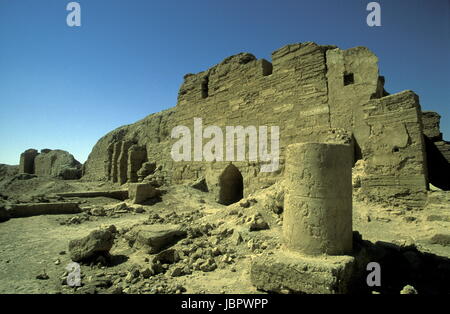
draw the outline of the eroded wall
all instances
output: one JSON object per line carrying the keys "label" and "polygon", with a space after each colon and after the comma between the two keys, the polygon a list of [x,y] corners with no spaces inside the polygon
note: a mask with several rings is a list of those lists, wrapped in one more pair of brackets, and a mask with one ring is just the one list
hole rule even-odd
{"label": "eroded wall", "polygon": [[[331,46],[322,46],[312,43],[286,45],[272,54],[272,63],[262,59],[258,61],[252,54],[242,53],[228,58],[208,70],[195,74],[187,74],[179,91],[177,107],[152,115],[134,124],[122,127],[106,135],[96,144],[85,165],[85,179],[108,179],[122,183],[124,179],[119,180],[120,159],[120,142],[127,141],[146,147],[148,161],[153,162],[169,171],[172,182],[192,181],[205,175],[210,191],[217,194],[219,187],[219,177],[230,162],[224,161],[206,162],[202,161],[174,162],[169,152],[176,140],[170,137],[171,130],[176,126],[187,126],[193,131],[194,118],[201,118],[204,127],[212,125],[220,127],[224,130],[226,126],[280,126],[280,169],[272,173],[260,173],[260,162],[244,161],[233,162],[243,176],[245,195],[273,183],[282,176],[284,169],[284,151],[289,144],[308,141],[323,141],[350,142],[355,148],[355,159],[367,159],[370,177],[364,188],[374,187],[381,194],[385,192],[395,198],[403,199],[414,206],[423,202],[422,196],[416,198],[407,193],[425,193],[427,186],[422,129],[418,99],[409,92],[389,96],[384,90],[384,78],[379,75],[377,57],[366,48],[360,47],[344,50]],[[406,132],[406,140],[402,137],[401,158],[388,150],[385,141]],[[390,166],[388,173],[377,163],[381,160]],[[387,185],[375,184],[375,178],[384,177]],[[399,192],[391,193],[396,185],[408,187]],[[203,145],[209,140],[203,139]]]}
{"label": "eroded wall", "polygon": [[422,127],[420,106],[418,96],[409,90],[401,93],[369,101],[363,106],[365,115],[364,120],[370,128],[370,134],[367,141],[362,146],[363,155],[366,162],[366,176],[362,183],[362,187],[365,193],[371,200],[384,201],[388,203],[416,207],[422,206],[426,200],[426,192],[428,185],[425,146]]}

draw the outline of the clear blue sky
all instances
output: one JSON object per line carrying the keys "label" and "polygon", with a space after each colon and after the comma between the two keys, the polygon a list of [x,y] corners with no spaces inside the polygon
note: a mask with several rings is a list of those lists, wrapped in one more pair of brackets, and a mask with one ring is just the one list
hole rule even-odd
{"label": "clear blue sky", "polygon": [[80,0],[82,27],[70,29],[66,22],[68,0],[0,0],[0,163],[17,164],[21,152],[29,148],[57,148],[70,151],[81,162],[85,161],[92,147],[100,137],[119,126],[135,122],[147,115],[176,105],[177,94],[184,74],[203,71],[228,56],[240,52],[249,52],[260,58],[270,59],[271,52],[289,43],[312,41],[322,44],[333,44],[345,49],[356,46],[367,46],[379,56],[381,74],[386,77],[386,90],[392,94],[409,88],[420,95],[422,108],[439,112],[442,117],[441,128],[449,140],[450,133],[450,0],[399,0],[379,1],[382,9],[382,27],[369,28],[366,23],[368,0],[127,0]]}

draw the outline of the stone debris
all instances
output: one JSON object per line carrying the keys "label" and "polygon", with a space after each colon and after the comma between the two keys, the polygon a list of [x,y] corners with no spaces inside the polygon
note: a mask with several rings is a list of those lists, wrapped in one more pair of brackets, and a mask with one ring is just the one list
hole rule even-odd
{"label": "stone debris", "polygon": [[142,225],[132,228],[125,236],[131,246],[138,249],[142,249],[149,254],[155,254],[174,244],[179,240],[187,236],[187,232],[178,225],[164,224],[166,225]]}
{"label": "stone debris", "polygon": [[48,280],[50,277],[48,275],[44,270],[43,272],[37,275],[36,278],[36,279],[41,280]]}
{"label": "stone debris", "polygon": [[249,227],[249,231],[257,231],[269,229],[269,225],[268,224],[264,219],[260,213],[257,214],[252,216],[249,222],[248,223]]}
{"label": "stone debris", "polygon": [[70,258],[75,262],[82,262],[94,259],[99,256],[108,256],[109,251],[112,247],[114,242],[114,235],[108,230],[94,230],[87,236],[83,238],[71,240],[69,243],[69,248]]}
{"label": "stone debris", "polygon": [[131,203],[136,204],[143,204],[147,201],[158,196],[159,194],[158,190],[156,190],[154,186],[148,183],[133,183],[129,185],[129,196]]}
{"label": "stone debris", "polygon": [[209,191],[207,186],[206,179],[204,177],[200,177],[202,178],[199,178],[193,183],[191,185],[192,188],[199,190],[203,192],[207,192]]}
{"label": "stone debris", "polygon": [[444,246],[450,246],[450,234],[436,234],[431,237],[430,242],[432,244],[438,244]]}

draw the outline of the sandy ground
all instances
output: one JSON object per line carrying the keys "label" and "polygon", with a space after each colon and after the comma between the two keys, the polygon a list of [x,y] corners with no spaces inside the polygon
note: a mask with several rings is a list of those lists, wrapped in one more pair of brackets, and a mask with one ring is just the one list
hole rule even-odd
{"label": "sandy ground", "polygon": [[[105,216],[91,216],[80,224],[61,224],[78,215],[51,215],[12,219],[0,224],[0,293],[70,293],[101,292],[112,293],[112,289],[119,287],[126,293],[179,293],[261,293],[252,286],[249,275],[251,259],[265,250],[279,248],[281,230],[280,215],[263,213],[271,229],[254,232],[245,232],[245,224],[236,223],[261,210],[257,205],[249,208],[242,208],[237,204],[227,207],[217,204],[210,195],[187,186],[175,186],[168,188],[161,201],[153,205],[145,205],[143,213],[128,212]],[[125,278],[133,267],[144,268],[149,256],[131,247],[122,236],[118,236],[110,253],[115,257],[114,264],[107,267],[96,265],[82,265],[84,287],[75,290],[62,284],[65,280],[65,267],[71,262],[68,253],[68,242],[72,239],[79,238],[102,226],[115,225],[121,235],[134,225],[141,224],[156,214],[164,218],[164,222],[178,223],[186,217],[193,219],[188,225],[196,227],[208,223],[214,225],[213,231],[197,239],[193,239],[191,244],[180,241],[174,248],[181,249],[196,245],[202,246],[215,245],[223,252],[216,260],[221,260],[223,255],[230,256],[233,262],[227,263],[218,262],[217,269],[210,271],[193,270],[192,274],[175,277],[164,274],[128,283]],[[429,204],[423,211],[407,211],[354,202],[354,229],[371,242],[382,241],[400,245],[414,244],[422,252],[450,259],[450,246],[445,244],[431,244],[430,239],[437,234],[450,234],[450,192],[430,192]],[[93,183],[86,182],[33,179],[29,182],[16,182],[5,189],[13,199],[28,199],[58,192],[108,189],[115,186],[99,182]],[[226,230],[225,226],[243,231],[243,243],[236,245],[231,237],[217,241],[219,230]],[[85,209],[101,205],[116,205],[119,201],[101,197],[79,200]],[[113,283],[110,288],[90,287],[89,283],[99,278],[110,278]],[[242,217],[229,214],[234,208],[243,213]],[[35,278],[45,272],[49,278],[43,281]],[[32,192],[27,192],[26,185],[33,186]],[[179,216],[171,216],[174,211]]]}

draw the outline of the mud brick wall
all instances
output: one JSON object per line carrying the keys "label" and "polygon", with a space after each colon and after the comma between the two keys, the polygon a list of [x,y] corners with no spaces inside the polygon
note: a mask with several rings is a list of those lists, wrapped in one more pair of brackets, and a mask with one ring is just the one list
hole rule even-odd
{"label": "mud brick wall", "polygon": [[370,101],[364,105],[365,120],[370,128],[369,138],[362,148],[366,166],[365,172],[369,174],[362,183],[362,187],[367,195],[378,201],[387,200],[394,204],[407,204],[413,207],[423,205],[426,199],[427,178],[426,155],[422,127],[420,106],[417,95],[410,91],[406,91],[401,93]]}
{"label": "mud brick wall", "polygon": [[[272,173],[260,173],[260,162],[244,161],[233,162],[242,175],[245,195],[279,180],[283,176],[285,150],[288,145],[300,142],[335,142],[350,141],[355,150],[354,159],[366,159],[368,163],[369,178],[365,185],[367,191],[374,189],[373,195],[381,195],[384,185],[394,203],[397,197],[414,206],[420,206],[427,187],[426,163],[418,99],[410,92],[389,95],[384,89],[384,78],[379,75],[378,58],[366,48],[360,47],[342,50],[334,46],[321,46],[314,43],[290,44],[273,52],[272,63],[263,59],[259,60],[249,53],[241,53],[227,58],[220,63],[203,72],[185,75],[183,84],[180,88],[176,107],[151,115],[136,123],[119,128],[102,137],[94,147],[85,165],[85,178],[89,180],[110,180],[123,183],[126,179],[118,180],[118,161],[120,157],[120,142],[127,141],[147,148],[147,161],[154,162],[170,173],[171,183],[190,182],[204,175],[211,191],[215,193],[220,189],[220,178],[229,163],[224,161],[206,162],[202,161],[174,162],[170,154],[171,147],[177,140],[170,137],[172,128],[182,125],[190,128],[192,135],[194,118],[202,118],[203,126],[219,126],[224,132],[226,126],[270,126],[278,126],[280,130],[280,169]],[[398,137],[398,125],[402,125],[408,139],[399,146],[400,154],[387,150],[387,145],[376,142]],[[203,145],[209,141],[204,138]]]}
{"label": "mud brick wall", "polygon": [[28,149],[20,155],[19,173],[35,174],[34,173],[34,162],[37,155],[39,154],[37,150],[33,149]]}

